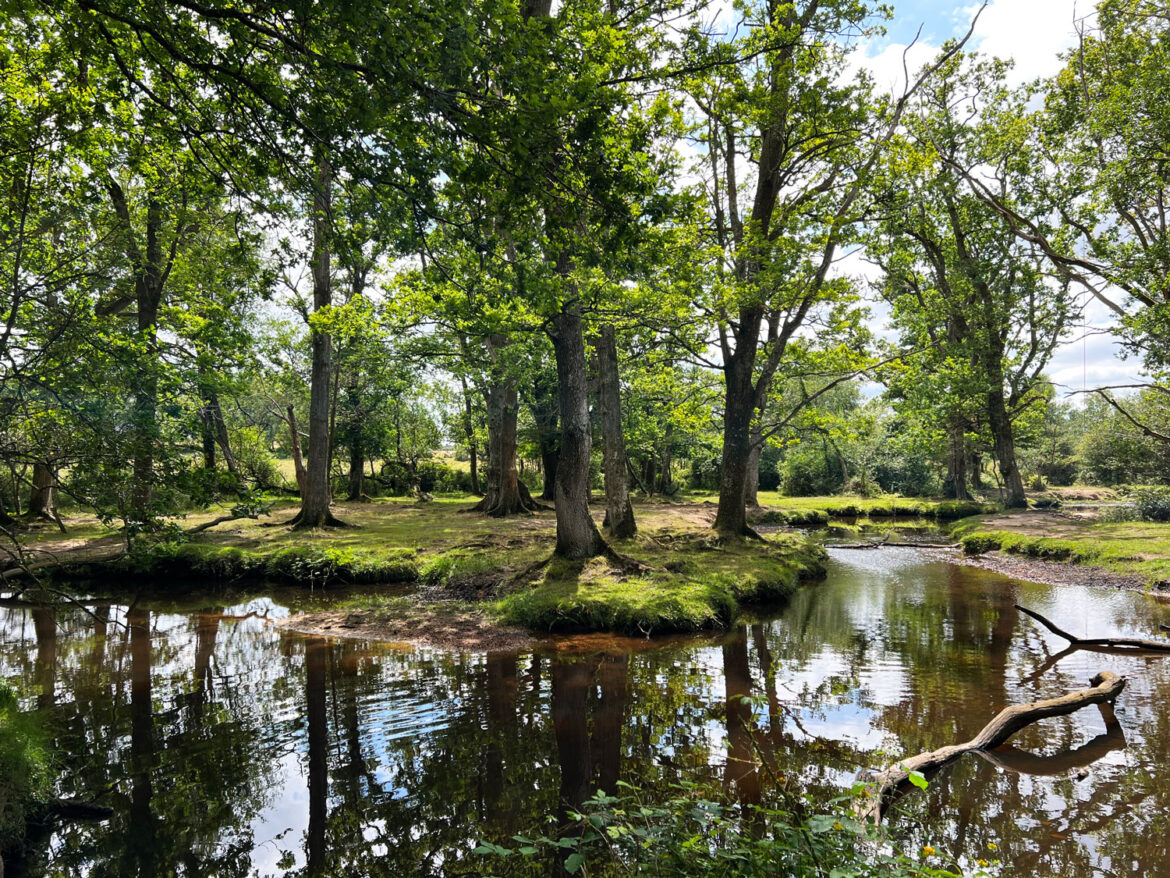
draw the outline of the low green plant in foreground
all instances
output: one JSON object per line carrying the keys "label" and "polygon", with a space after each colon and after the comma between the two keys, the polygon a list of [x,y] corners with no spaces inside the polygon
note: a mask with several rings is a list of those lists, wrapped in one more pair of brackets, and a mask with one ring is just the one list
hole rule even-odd
{"label": "low green plant in foreground", "polygon": [[43,811],[50,797],[52,781],[50,760],[42,731],[31,716],[20,711],[16,696],[9,686],[0,680],[0,851],[7,851],[19,846],[24,838],[26,826],[29,820]]}
{"label": "low green plant in foreground", "polygon": [[712,798],[700,787],[690,784],[674,787],[673,796],[665,803],[649,803],[636,788],[619,781],[620,795],[597,794],[569,817],[554,836],[514,836],[509,846],[484,841],[475,850],[487,874],[551,874],[554,861],[569,875],[725,876],[729,878],[756,876],[820,876],[826,878],[980,876],[996,875],[997,865],[982,859],[961,866],[929,846],[904,852],[881,829],[854,819],[851,806],[865,791],[864,784],[828,804],[823,812],[805,816],[805,801],[781,808],[746,807]]}

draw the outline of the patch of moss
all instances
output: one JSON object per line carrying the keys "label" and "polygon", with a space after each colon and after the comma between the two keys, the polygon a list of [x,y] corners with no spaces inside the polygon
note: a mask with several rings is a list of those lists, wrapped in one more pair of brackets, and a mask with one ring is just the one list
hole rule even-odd
{"label": "patch of moss", "polygon": [[785,535],[760,545],[717,547],[696,535],[688,545],[674,544],[663,567],[628,575],[604,558],[581,564],[554,559],[537,585],[510,594],[493,604],[492,611],[500,621],[538,631],[557,632],[605,631],[634,634],[691,632],[726,627],[733,621],[741,605],[779,601],[793,594],[802,579],[823,575],[826,555],[822,547],[795,535]]}
{"label": "patch of moss", "polygon": [[49,801],[52,783],[51,763],[43,732],[32,717],[20,711],[15,694],[5,683],[0,682],[0,852],[14,849],[22,843],[29,820],[41,815]]}
{"label": "patch of moss", "polygon": [[160,583],[179,582],[185,585],[193,582],[215,584],[254,582],[276,582],[297,585],[320,586],[335,584],[388,584],[417,581],[419,566],[414,550],[388,549],[377,552],[359,551],[344,547],[306,545],[281,547],[268,552],[206,543],[188,543],[178,545],[164,544],[108,562],[73,565],[62,569],[66,575],[84,579],[115,580],[132,573],[136,579],[150,579]]}
{"label": "patch of moss", "polygon": [[456,550],[431,557],[420,567],[418,579],[422,584],[433,587],[447,587],[460,582],[480,577],[499,575],[506,566],[502,560],[489,553],[464,550]]}

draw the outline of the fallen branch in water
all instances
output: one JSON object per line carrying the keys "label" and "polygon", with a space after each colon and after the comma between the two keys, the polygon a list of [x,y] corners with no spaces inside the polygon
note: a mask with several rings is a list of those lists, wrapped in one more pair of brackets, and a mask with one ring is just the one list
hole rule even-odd
{"label": "fallen branch in water", "polygon": [[1156,640],[1137,638],[1079,638],[1060,628],[1040,614],[1025,608],[1017,604],[1015,608],[1021,612],[1033,618],[1053,633],[1066,640],[1078,647],[1100,647],[1123,650],[1144,650],[1158,652],[1170,653],[1170,642],[1163,640]]}
{"label": "fallen branch in water", "polygon": [[978,756],[1001,769],[1021,774],[1054,776],[1065,775],[1077,770],[1081,773],[1088,766],[1096,762],[1111,752],[1124,749],[1127,745],[1123,729],[1115,714],[1112,704],[1103,702],[1097,705],[1106,727],[1106,732],[1095,737],[1076,748],[1049,755],[1039,755],[1007,745],[988,751],[977,751]]}
{"label": "fallen branch in water", "polygon": [[916,781],[921,786],[921,775],[935,772],[968,752],[991,750],[1003,744],[1020,730],[1042,719],[1070,714],[1088,705],[1114,701],[1125,687],[1125,678],[1103,670],[1090,680],[1091,688],[1079,690],[1059,697],[1005,708],[973,738],[965,743],[947,746],[911,757],[887,768],[874,779],[876,788],[868,799],[858,804],[858,817],[880,821],[884,804],[907,790]]}

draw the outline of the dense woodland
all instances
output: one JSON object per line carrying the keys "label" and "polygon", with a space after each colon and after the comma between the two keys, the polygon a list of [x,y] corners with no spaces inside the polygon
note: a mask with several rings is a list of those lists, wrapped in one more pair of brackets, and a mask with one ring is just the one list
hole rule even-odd
{"label": "dense woodland", "polygon": [[[8,3],[0,20],[0,215],[0,516],[7,528],[44,518],[64,528],[60,508],[92,509],[135,541],[170,532],[178,515],[219,504],[248,517],[280,495],[300,497],[296,527],[343,526],[332,499],[456,491],[482,495],[481,513],[501,517],[555,505],[558,555],[587,559],[637,529],[631,496],[716,491],[718,535],[743,537],[759,491],[994,497],[1015,508],[1033,483],[1170,483],[1167,320],[1170,8],[1163,0],[1106,0],[1079,24],[1079,41],[1055,78],[1012,89],[1004,62],[972,53],[960,37],[890,94],[853,57],[893,12],[864,0],[737,3],[728,21],[701,2],[521,1],[273,3],[53,0]],[[1150,384],[1079,395],[1045,377],[1055,349],[1078,336],[1088,301],[1105,302]],[[587,507],[593,492],[605,492],[605,527],[599,531]]]}

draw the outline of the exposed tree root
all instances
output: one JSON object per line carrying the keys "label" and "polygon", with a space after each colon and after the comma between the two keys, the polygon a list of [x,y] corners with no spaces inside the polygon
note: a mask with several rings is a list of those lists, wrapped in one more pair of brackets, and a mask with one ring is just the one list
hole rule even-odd
{"label": "exposed tree root", "polygon": [[339,529],[353,526],[335,517],[332,512],[328,512],[322,521],[310,522],[304,518],[303,513],[299,513],[285,525],[295,530],[305,529],[328,528],[337,528]]}
{"label": "exposed tree root", "polygon": [[1053,633],[1066,640],[1076,648],[1084,648],[1095,647],[1102,650],[1116,650],[1120,651],[1137,650],[1166,653],[1170,653],[1170,641],[1135,638],[1079,638],[1060,628],[1043,616],[1017,604],[1014,608],[1033,618]]}
{"label": "exposed tree root", "polygon": [[1005,708],[972,739],[965,743],[947,746],[905,759],[881,772],[875,780],[876,789],[871,797],[857,805],[859,817],[880,821],[884,807],[911,789],[910,773],[935,773],[967,752],[991,750],[1003,744],[1020,730],[1042,719],[1070,714],[1090,704],[1112,703],[1124,689],[1126,679],[1108,671],[1101,671],[1090,681],[1091,687],[1054,698]]}

